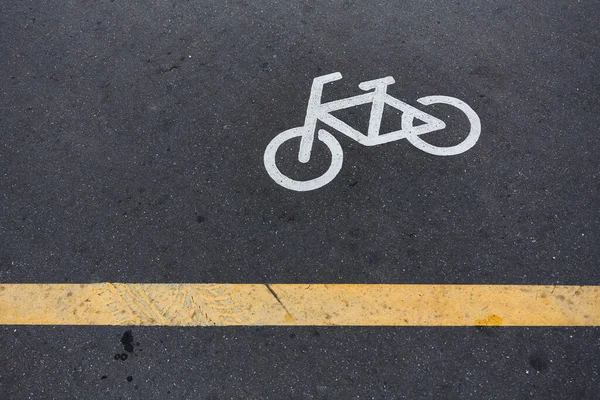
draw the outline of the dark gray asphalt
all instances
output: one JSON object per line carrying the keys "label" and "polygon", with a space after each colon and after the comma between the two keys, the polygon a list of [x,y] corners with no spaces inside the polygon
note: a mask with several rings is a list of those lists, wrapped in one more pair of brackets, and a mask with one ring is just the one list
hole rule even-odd
{"label": "dark gray asphalt", "polygon": [[[174,1],[134,2],[110,1],[0,2],[0,282],[231,282],[600,284],[600,176],[598,156],[600,149],[600,7],[593,1],[454,1],[362,2]],[[600,386],[600,329],[528,328],[231,328],[223,329],[133,328],[134,352],[127,353],[120,342],[126,328],[46,327],[5,327],[0,330],[0,399],[12,399],[399,398],[597,399]],[[335,180],[320,190],[300,194],[278,187],[266,174],[262,160],[265,147],[278,132],[303,124],[312,78],[339,70],[345,79],[326,86],[324,97],[334,99],[358,94],[358,82],[390,75],[397,80],[388,93],[413,105],[418,97],[441,94],[466,101],[482,119],[482,136],[474,148],[456,157],[438,157],[421,152],[404,140],[381,146],[363,147],[335,133],[344,150],[344,166]],[[449,109],[432,109],[449,127],[434,139],[442,144],[467,124]],[[366,127],[368,111],[343,116],[351,125]],[[383,128],[398,127],[398,115],[390,115]],[[125,361],[113,359],[116,353],[129,354]]]}

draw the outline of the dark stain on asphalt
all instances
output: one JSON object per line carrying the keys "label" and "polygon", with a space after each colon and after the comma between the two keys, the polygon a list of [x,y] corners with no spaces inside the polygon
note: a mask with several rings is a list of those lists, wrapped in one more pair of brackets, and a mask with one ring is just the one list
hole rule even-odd
{"label": "dark stain on asphalt", "polygon": [[128,353],[132,353],[134,350],[134,340],[133,335],[131,330],[126,330],[121,339],[121,343],[123,344],[124,348]]}
{"label": "dark stain on asphalt", "polygon": [[549,368],[549,364],[545,356],[538,354],[532,354],[529,358],[529,362],[530,366],[538,372],[544,372],[548,370]]}
{"label": "dark stain on asphalt", "polygon": [[132,382],[133,381],[133,377],[131,376],[127,376],[126,380],[129,382]]}

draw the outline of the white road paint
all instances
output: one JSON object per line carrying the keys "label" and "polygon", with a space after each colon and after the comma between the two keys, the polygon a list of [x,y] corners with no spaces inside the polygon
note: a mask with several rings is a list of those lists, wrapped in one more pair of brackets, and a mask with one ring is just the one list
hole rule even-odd
{"label": "white road paint", "polygon": [[343,152],[339,143],[331,134],[324,130],[319,130],[318,139],[324,143],[329,149],[331,153],[331,164],[326,173],[319,177],[311,180],[303,181],[294,180],[281,173],[276,164],[275,160],[277,149],[285,142],[294,138],[303,137],[304,133],[303,127],[297,127],[285,131],[276,136],[269,144],[265,150],[264,159],[264,165],[272,179],[277,183],[285,188],[296,191],[308,191],[320,188],[328,183],[335,178],[341,169],[343,161]]}
{"label": "white road paint", "polygon": [[[406,136],[407,140],[416,147],[427,153],[440,156],[448,156],[460,154],[472,148],[478,140],[481,132],[481,125],[479,117],[471,107],[461,100],[447,96],[425,96],[416,101],[424,105],[439,104],[445,104],[453,106],[462,111],[467,117],[471,126],[470,132],[463,142],[451,147],[440,147],[429,144],[422,139],[419,134],[413,134]],[[414,116],[410,114],[404,113],[402,117],[402,126],[413,126]]]}
{"label": "white road paint", "polygon": [[[387,87],[396,81],[390,76],[360,83],[359,88],[368,92],[366,93],[326,103],[320,103],[324,84],[342,79],[341,73],[337,72],[315,78],[312,84],[304,125],[284,131],[276,136],[268,145],[264,154],[264,165],[270,177],[282,187],[296,191],[307,191],[317,189],[331,182],[340,171],[343,161],[343,151],[338,141],[328,132],[322,129],[318,133],[318,139],[328,147],[331,153],[331,165],[324,174],[316,178],[304,181],[295,180],[283,174],[276,165],[276,154],[278,149],[284,142],[296,138],[300,138],[298,161],[305,164],[310,160],[315,136],[316,125],[319,120],[361,144],[367,146],[383,144],[402,139],[406,139],[417,148],[427,153],[440,156],[447,156],[461,154],[474,146],[480,136],[481,126],[479,117],[471,107],[461,100],[447,96],[425,96],[416,101],[423,105],[442,104],[454,106],[466,115],[471,125],[469,135],[460,143],[450,147],[436,146],[426,142],[421,136],[428,133],[444,129],[446,125],[443,121],[387,94]],[[358,131],[331,114],[332,112],[368,103],[372,104],[368,130],[366,135]],[[402,111],[402,130],[380,134],[381,121],[385,104]],[[421,125],[413,126],[415,118],[422,121]]]}

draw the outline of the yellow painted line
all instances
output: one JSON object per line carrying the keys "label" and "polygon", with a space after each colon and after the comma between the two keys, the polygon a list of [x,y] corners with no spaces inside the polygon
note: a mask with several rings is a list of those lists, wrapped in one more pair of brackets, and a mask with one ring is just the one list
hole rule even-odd
{"label": "yellow painted line", "polygon": [[480,326],[486,325],[525,326],[600,326],[600,286],[444,285],[330,284],[147,284],[96,283],[92,284],[0,284],[0,325],[146,325],[181,326],[298,325],[369,326]]}

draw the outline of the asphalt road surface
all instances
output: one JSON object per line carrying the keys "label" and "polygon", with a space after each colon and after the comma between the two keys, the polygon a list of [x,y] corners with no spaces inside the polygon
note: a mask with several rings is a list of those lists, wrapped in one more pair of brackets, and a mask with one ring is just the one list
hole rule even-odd
{"label": "asphalt road surface", "polygon": [[[0,283],[176,282],[271,283],[378,283],[600,285],[600,162],[600,30],[600,7],[594,1],[300,1],[64,1],[0,2]],[[600,328],[232,327],[222,328],[5,326],[0,329],[0,398],[5,399],[506,399],[597,399],[600,386]],[[481,119],[481,136],[471,150],[448,158],[427,154],[404,139],[368,148],[330,129],[345,153],[342,169],[330,183],[313,191],[297,192],[280,187],[268,174],[262,161],[266,146],[280,132],[303,125],[313,78],[338,71],[344,78],[323,87],[324,102],[361,94],[358,83],[392,75],[397,82],[387,88],[390,95],[444,120],[447,128],[426,138],[439,147],[462,141],[470,123],[457,109],[445,105],[423,106],[415,100],[430,95],[452,96],[469,104]],[[332,158],[318,140],[309,164],[297,163],[298,140],[283,144],[277,159],[282,171],[301,180],[325,171]],[[335,114],[350,125],[365,132],[369,119],[370,105]],[[402,116],[396,109],[385,108],[382,131],[401,129]]]}

